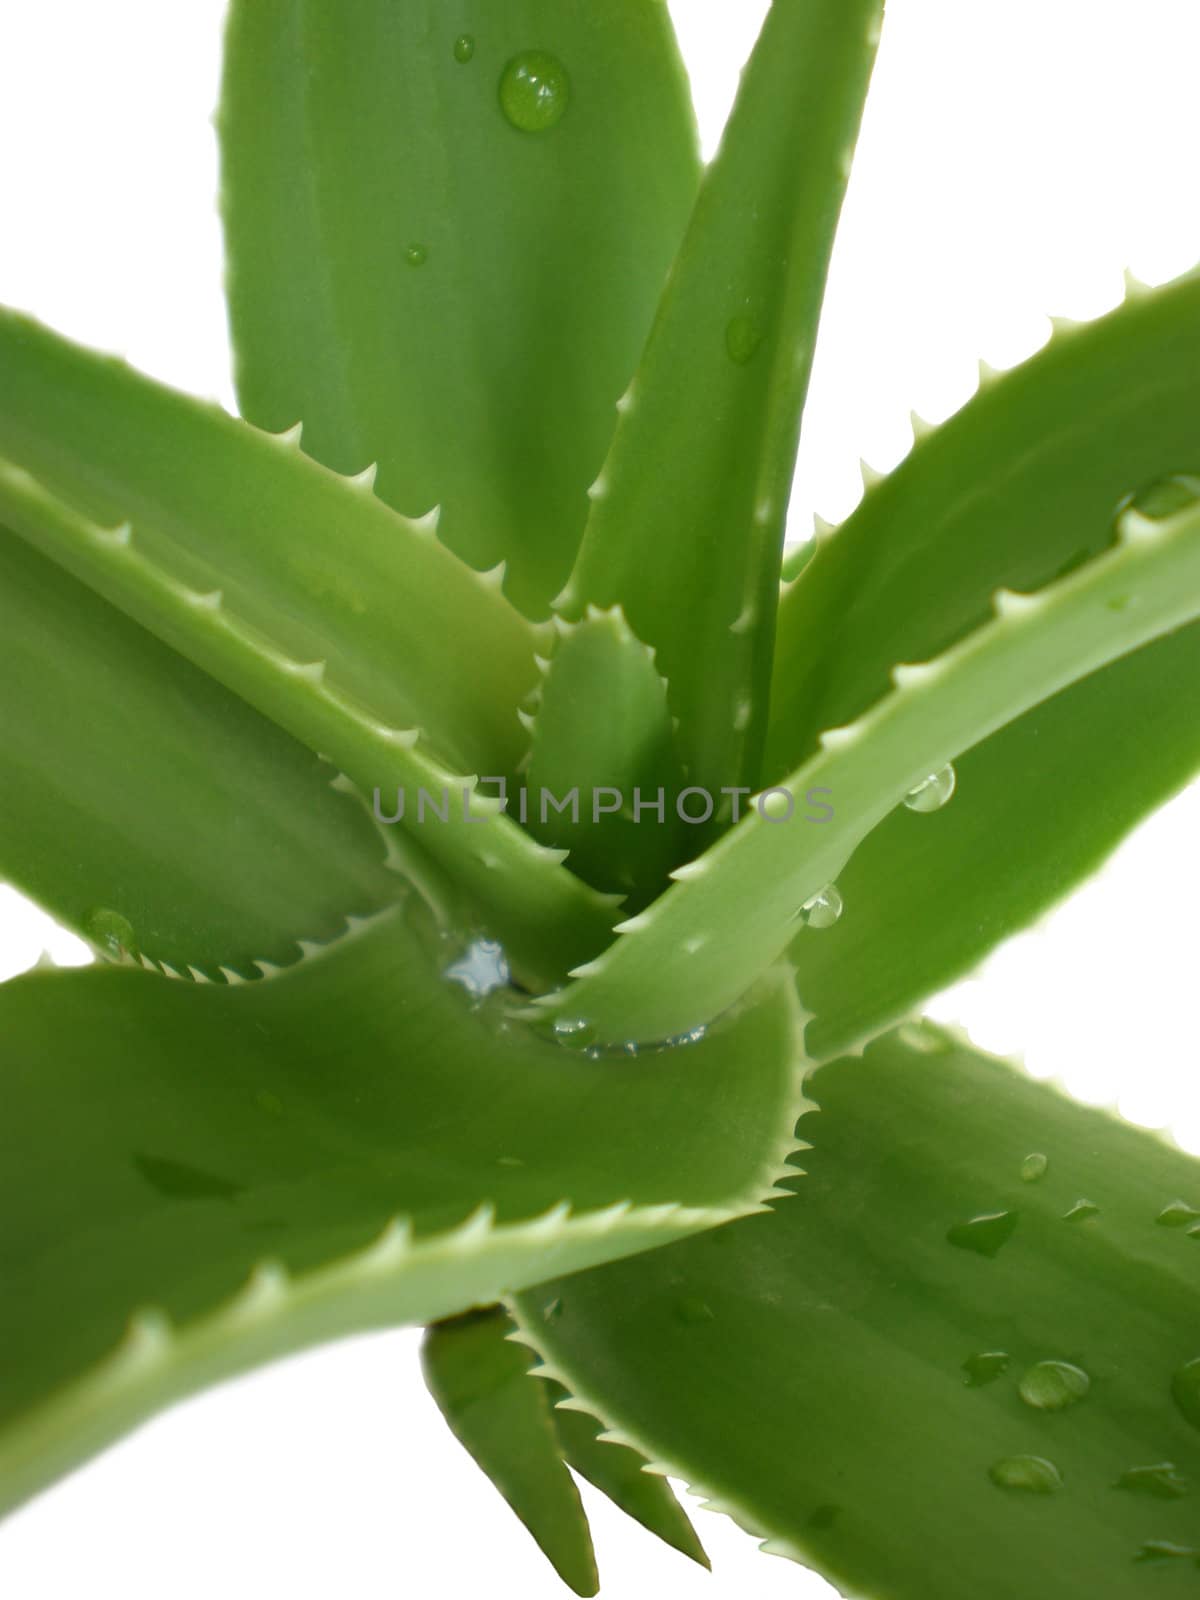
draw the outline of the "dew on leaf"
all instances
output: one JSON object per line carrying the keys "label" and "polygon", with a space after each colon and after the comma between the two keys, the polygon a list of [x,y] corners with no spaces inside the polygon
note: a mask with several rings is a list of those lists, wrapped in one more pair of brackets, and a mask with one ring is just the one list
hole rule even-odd
{"label": "dew on leaf", "polygon": [[406,263],[412,267],[418,267],[424,265],[428,257],[427,249],[423,244],[414,242],[407,246],[404,253]]}
{"label": "dew on leaf", "polygon": [[560,1017],[553,1022],[553,1033],[561,1042],[581,1046],[591,1043],[594,1039],[596,1031],[595,1024],[585,1017]]}
{"label": "dew on leaf", "polygon": [[507,63],[500,78],[499,97],[502,111],[511,125],[521,132],[536,133],[548,131],[562,119],[570,102],[570,84],[565,68],[555,56],[543,50],[527,50],[518,54]]}
{"label": "dew on leaf", "polygon": [[1145,486],[1121,502],[1118,511],[1131,509],[1143,516],[1155,519],[1164,519],[1187,509],[1200,501],[1200,477],[1187,474],[1175,474],[1164,477]]}
{"label": "dew on leaf", "polygon": [[997,1460],[989,1469],[989,1478],[1000,1488],[1043,1494],[1051,1493],[1061,1488],[1063,1480],[1057,1466],[1047,1459],[1032,1455],[1015,1455]]}
{"label": "dew on leaf", "polygon": [[1148,1495],[1160,1499],[1176,1499],[1188,1494],[1190,1487],[1189,1481],[1176,1468],[1171,1461],[1129,1468],[1114,1483],[1114,1488]]}
{"label": "dew on leaf", "polygon": [[1033,1152],[1026,1157],[1021,1166],[1020,1175],[1023,1181],[1029,1183],[1039,1181],[1045,1174],[1049,1165],[1047,1156],[1040,1152]]}
{"label": "dew on leaf", "polygon": [[1101,1207],[1085,1198],[1080,1198],[1063,1215],[1063,1220],[1075,1222],[1083,1221],[1099,1213]]}
{"label": "dew on leaf", "polygon": [[951,1245],[991,1258],[995,1256],[1012,1235],[1018,1220],[1017,1212],[1003,1211],[978,1215],[964,1223],[954,1225],[948,1231],[946,1237]]}
{"label": "dew on leaf", "polygon": [[687,1296],[677,1301],[675,1309],[677,1319],[687,1325],[698,1325],[714,1320],[714,1314],[711,1307],[703,1300],[697,1297]]}
{"label": "dew on leaf", "polygon": [[1027,1405],[1043,1411],[1061,1411],[1077,1403],[1086,1396],[1090,1388],[1090,1377],[1081,1368],[1062,1361],[1048,1360],[1037,1363],[1028,1369],[1019,1382],[1018,1389],[1021,1398]]}
{"label": "dew on leaf", "polygon": [[1158,1225],[1170,1228],[1183,1228],[1200,1219],[1200,1211],[1180,1198],[1167,1203],[1154,1219]]}
{"label": "dew on leaf", "polygon": [[475,41],[472,35],[462,34],[454,41],[453,50],[454,59],[461,64],[465,64],[471,61],[475,53]]}
{"label": "dew on leaf", "polygon": [[799,913],[799,919],[805,926],[819,930],[833,926],[841,916],[843,909],[842,897],[836,885],[830,884],[802,904]]}
{"label": "dew on leaf", "polygon": [[1181,1366],[1174,1375],[1171,1385],[1171,1394],[1179,1410],[1189,1423],[1200,1430],[1200,1356]]}
{"label": "dew on leaf", "polygon": [[139,954],[134,929],[128,920],[115,911],[107,908],[96,908],[86,915],[83,930],[88,940],[98,947],[103,954],[113,960],[136,959]]}
{"label": "dew on leaf", "polygon": [[764,331],[761,324],[754,318],[748,315],[737,315],[727,323],[725,331],[725,346],[730,359],[737,365],[748,365],[764,341]]}
{"label": "dew on leaf", "polygon": [[965,1386],[974,1388],[986,1386],[997,1379],[1007,1370],[1011,1359],[1008,1353],[999,1351],[987,1351],[971,1355],[962,1365]]}
{"label": "dew on leaf", "polygon": [[1167,1560],[1200,1556],[1200,1550],[1194,1547],[1184,1546],[1168,1540],[1152,1540],[1144,1543],[1134,1558],[1136,1562],[1158,1562]]}
{"label": "dew on leaf", "polygon": [[947,764],[938,771],[927,776],[909,791],[903,802],[906,808],[917,813],[930,813],[938,810],[948,803],[954,794],[957,780],[953,764]]}

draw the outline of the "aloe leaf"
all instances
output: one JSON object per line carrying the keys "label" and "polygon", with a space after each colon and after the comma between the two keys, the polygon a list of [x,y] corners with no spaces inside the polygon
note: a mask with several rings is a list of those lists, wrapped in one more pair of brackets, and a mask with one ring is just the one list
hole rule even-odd
{"label": "aloe leaf", "polygon": [[[237,0],[231,11],[220,127],[231,312],[241,405],[249,419],[277,431],[304,420],[306,449],[342,473],[378,462],[382,498],[407,513],[443,505],[442,537],[474,567],[508,563],[507,592],[541,616],[570,569],[586,513],[585,489],[600,467],[612,428],[612,406],[628,382],[695,191],[698,169],[693,119],[665,5],[656,0],[525,0],[499,8],[485,0],[343,5],[337,0]],[[521,101],[539,82],[541,111]]]}
{"label": "aloe leaf", "polygon": [[797,439],[828,260],[879,32],[880,0],[775,0],[745,74],[720,152],[708,172],[634,382],[625,397],[609,457],[591,490],[592,507],[578,564],[556,606],[572,618],[588,603],[622,606],[636,634],[655,649],[680,725],[681,754],[690,781],[716,794],[723,785],[755,781],[765,725],[781,542]]}
{"label": "aloe leaf", "polygon": [[[0,451],[94,523],[135,525],[145,554],[198,594],[221,592],[225,605],[304,664],[324,662],[332,682],[375,707],[380,718],[398,726],[425,726],[446,758],[468,772],[504,773],[521,757],[524,737],[511,708],[536,682],[534,631],[490,584],[464,566],[433,537],[433,518],[416,523],[391,511],[371,491],[370,474],[351,484],[303,456],[294,437],[282,441],[137,374],[122,362],[90,352],[11,312],[0,312]],[[468,633],[479,655],[466,660],[457,640]]]}
{"label": "aloe leaf", "polygon": [[[595,1418],[578,1404],[561,1385],[550,1383],[544,1384],[555,1403],[554,1420],[565,1461],[624,1511],[661,1540],[707,1569],[711,1565],[690,1521],[665,1478],[648,1471],[645,1458],[627,1445],[607,1439]],[[558,1314],[558,1304],[552,1299],[545,1308],[550,1317]]]}
{"label": "aloe leaf", "polygon": [[184,973],[257,975],[257,960],[284,965],[300,956],[299,941],[325,941],[344,931],[347,914],[373,913],[395,898],[400,883],[386,867],[383,843],[361,808],[333,789],[336,771],[13,535],[0,533],[0,675],[7,688],[0,707],[0,871],[54,914],[112,956],[121,948],[114,930],[128,926],[134,955]]}
{"label": "aloe leaf", "polygon": [[979,392],[962,410],[934,430],[914,418],[918,434],[910,455],[889,475],[870,484],[861,503],[841,527],[821,535],[813,558],[781,603],[766,768],[771,779],[792,770],[811,753],[822,730],[854,719],[885,691],[894,662],[929,660],[985,621],[994,589],[1036,590],[1107,547],[1118,506],[1169,475],[1200,470],[1200,275],[1191,275],[1152,291],[1130,280],[1126,301],[1116,310],[1088,324],[1058,324],[1050,342],[1030,360],[1004,374],[982,368]]}
{"label": "aloe leaf", "polygon": [[816,1059],[832,1055],[909,1013],[923,998],[974,967],[999,941],[1027,925],[1099,867],[1129,830],[1187,784],[1200,766],[1200,729],[1192,696],[1181,687],[1200,682],[1200,627],[1193,623],[1086,678],[998,732],[955,762],[957,778],[953,801],[929,817],[899,807],[865,839],[837,879],[848,912],[818,937],[798,936],[789,949],[806,1007],[815,1014],[806,1031],[807,1048]]}
{"label": "aloe leaf", "polygon": [[577,625],[558,622],[557,639],[528,721],[532,738],[527,776],[529,827],[544,843],[568,850],[572,870],[597,887],[635,899],[653,898],[682,854],[676,801],[680,791],[680,773],[667,685],[657,671],[653,652],[634,636],[619,608],[606,613],[593,609]]}
{"label": "aloe leaf", "polygon": [[772,1213],[641,1258],[545,1285],[518,1297],[523,1337],[545,1356],[546,1369],[612,1430],[768,1542],[768,1548],[817,1568],[843,1592],[896,1600],[959,1600],[965,1585],[981,1600],[1072,1592],[1117,1600],[1146,1593],[1146,1563],[1173,1544],[1184,1557],[1163,1559],[1153,1582],[1171,1596],[1193,1591],[1200,1466],[1195,1240],[1176,1222],[1200,1203],[1200,1165],[1165,1143],[924,1027],[902,1030],[816,1072],[807,1084],[820,1109],[800,1123],[812,1143],[792,1199]]}
{"label": "aloe leaf", "polygon": [[1049,696],[1106,663],[1189,621],[1200,612],[1200,505],[1156,520],[1131,509],[1119,516],[1114,548],[1036,595],[997,592],[993,620],[931,662],[894,667],[894,690],[852,725],[825,731],[816,754],[766,797],[708,853],[672,873],[678,881],[646,911],[618,926],[622,937],[565,989],[540,1003],[543,1016],[587,1018],[597,1037],[639,1039],[675,1034],[711,1018],[793,939],[806,910],[843,868],[855,848],[921,779]]}
{"label": "aloe leaf", "polygon": [[543,1385],[528,1381],[529,1352],[508,1341],[511,1322],[500,1308],[492,1308],[439,1323],[428,1329],[422,1347],[422,1365],[428,1387],[456,1437],[507,1500],[564,1581],[576,1594],[589,1596],[598,1592],[598,1575],[587,1519],[573,1480],[561,1454],[549,1399]]}
{"label": "aloe leaf", "polygon": [[[798,1017],[788,972],[776,973],[741,1015],[700,1042],[645,1060],[587,1060],[511,1026],[489,998],[472,1006],[464,990],[437,977],[449,954],[395,910],[264,983],[191,985],[115,965],[73,973],[37,972],[0,988],[5,1110],[0,1143],[0,1504],[14,1504],[168,1402],[257,1363],[350,1331],[446,1317],[558,1271],[570,1271],[762,1208],[783,1168],[798,1111]],[[643,1130],[671,1121],[670,1146],[647,1145]]]}
{"label": "aloe leaf", "polygon": [[259,594],[243,615],[237,593],[228,600],[223,589],[194,588],[167,563],[153,534],[145,542],[128,521],[110,529],[81,516],[23,471],[0,459],[0,517],[24,537],[311,748],[326,755],[364,796],[371,793],[380,822],[403,824],[408,839],[468,897],[486,929],[505,943],[513,970],[531,986],[551,982],[575,961],[585,960],[604,945],[612,918],[611,899],[589,888],[562,866],[562,854],[540,845],[502,812],[501,801],[478,794],[478,775],[454,771],[424,741],[421,728],[397,726],[388,719],[388,681],[375,674],[360,687],[350,674],[348,694],[334,666],[296,654],[291,611]]}

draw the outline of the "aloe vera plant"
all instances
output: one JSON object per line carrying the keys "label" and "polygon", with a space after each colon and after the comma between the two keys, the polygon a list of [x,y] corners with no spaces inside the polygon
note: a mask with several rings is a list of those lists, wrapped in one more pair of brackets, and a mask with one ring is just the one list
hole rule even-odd
{"label": "aloe vera plant", "polygon": [[0,988],[4,1117],[0,1121],[0,1505],[13,1507],[166,1404],[261,1362],[358,1329],[424,1323],[424,1373],[449,1424],[579,1594],[598,1582],[572,1468],[686,1556],[706,1560],[667,1475],[851,1594],[1002,1600],[1074,1591],[1115,1600],[1200,1582],[1200,1168],[1164,1140],[1073,1102],[916,1016],[914,1007],[1064,895],[1200,767],[1191,688],[1200,675],[1200,276],[1146,289],[1000,375],[876,482],[844,524],[784,560],[783,522],[828,261],[882,19],[882,0],[774,0],[715,160],[703,171],[669,19],[658,0],[233,0],[219,129],[240,419],[0,312],[0,655],[5,669],[0,870],[96,948],[89,971],[39,970]]}

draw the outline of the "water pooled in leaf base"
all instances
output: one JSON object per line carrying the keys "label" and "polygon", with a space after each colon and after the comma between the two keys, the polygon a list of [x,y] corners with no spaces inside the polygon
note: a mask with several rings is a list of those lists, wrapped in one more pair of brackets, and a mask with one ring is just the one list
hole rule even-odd
{"label": "water pooled in leaf base", "polygon": [[948,764],[938,771],[927,776],[909,791],[904,800],[904,806],[911,811],[922,814],[936,812],[949,802],[955,791],[957,779],[955,769],[952,764]]}
{"label": "water pooled in leaf base", "polygon": [[506,119],[517,130],[528,133],[541,133],[553,128],[564,116],[570,101],[570,84],[564,65],[548,51],[527,50],[512,58],[504,68],[499,85],[500,105]]}
{"label": "water pooled in leaf base", "polygon": [[1042,1494],[1053,1493],[1062,1487],[1063,1481],[1060,1471],[1054,1463],[1044,1458],[1032,1455],[1017,1455],[997,1460],[989,1469],[990,1480],[1000,1488]]}
{"label": "water pooled in leaf base", "polygon": [[509,984],[510,971],[504,950],[498,942],[479,938],[471,943],[463,955],[445,970],[445,976],[465,989],[472,997],[482,998]]}

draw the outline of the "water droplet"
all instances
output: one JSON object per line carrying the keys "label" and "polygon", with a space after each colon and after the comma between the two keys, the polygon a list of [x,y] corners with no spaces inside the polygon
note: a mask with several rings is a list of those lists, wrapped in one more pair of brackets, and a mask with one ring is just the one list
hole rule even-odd
{"label": "water droplet", "polygon": [[502,72],[499,88],[500,105],[505,116],[512,126],[522,132],[535,133],[547,131],[559,122],[568,108],[570,97],[570,84],[565,68],[555,56],[540,50],[528,50],[520,53],[509,61]]}
{"label": "water droplet", "polygon": [[504,950],[498,942],[479,938],[471,943],[464,954],[445,971],[445,977],[462,986],[473,998],[482,998],[509,983],[510,973]]}
{"label": "water droplet", "polygon": [[453,46],[454,59],[461,64],[465,64],[471,61],[475,52],[475,41],[472,35],[463,34],[456,39]]}
{"label": "water droplet", "polygon": [[994,1257],[1008,1240],[1017,1226],[1018,1216],[1016,1212],[1005,1211],[979,1215],[964,1223],[957,1224],[949,1229],[946,1236],[950,1244],[990,1258]]}
{"label": "water droplet", "polygon": [[1050,1460],[1032,1455],[1016,1455],[998,1460],[989,1469],[989,1477],[998,1487],[1043,1494],[1051,1493],[1062,1487],[1062,1477],[1057,1467]]}
{"label": "water droplet", "polygon": [[1164,477],[1144,487],[1122,502],[1118,510],[1131,509],[1144,516],[1155,519],[1165,519],[1196,504],[1200,497],[1200,478],[1186,474],[1177,474]]}
{"label": "water droplet", "polygon": [[1200,1356],[1186,1363],[1178,1369],[1172,1380],[1171,1393],[1178,1408],[1183,1415],[1193,1426],[1200,1428]]}
{"label": "water droplet", "polygon": [[591,1042],[595,1034],[595,1025],[585,1018],[573,1017],[564,1017],[554,1020],[553,1031],[555,1036],[562,1041],[575,1045],[583,1045]]}
{"label": "water droplet", "polygon": [[1119,1489],[1145,1494],[1161,1499],[1176,1499],[1188,1494],[1190,1487],[1189,1482],[1176,1468],[1172,1461],[1131,1468],[1122,1474],[1113,1486]]}
{"label": "water droplet", "polygon": [[680,1299],[676,1305],[676,1315],[679,1321],[688,1325],[697,1325],[712,1321],[715,1316],[710,1306],[703,1299],[688,1296]]}
{"label": "water droplet", "polygon": [[985,1386],[996,1380],[1007,1370],[1011,1358],[1006,1352],[996,1351],[988,1351],[971,1355],[962,1365],[965,1385],[972,1388]]}
{"label": "water droplet", "polygon": [[1151,1540],[1143,1544],[1134,1559],[1138,1562],[1155,1562],[1179,1558],[1185,1558],[1200,1555],[1200,1551],[1193,1547],[1186,1547],[1167,1540]]}
{"label": "water droplet", "polygon": [[1074,1203],[1067,1212],[1063,1213],[1063,1220],[1077,1222],[1085,1220],[1098,1214],[1100,1210],[1098,1205],[1085,1198],[1081,1198]]}
{"label": "water droplet", "polygon": [[412,267],[419,267],[426,263],[428,256],[427,248],[422,244],[414,242],[407,246],[405,250],[405,259],[407,264]]}
{"label": "water droplet", "polygon": [[1082,1400],[1090,1390],[1090,1377],[1081,1368],[1065,1362],[1049,1360],[1036,1363],[1022,1377],[1018,1386],[1018,1392],[1027,1405],[1043,1411],[1061,1411]]}
{"label": "water droplet", "polygon": [[1048,1158],[1044,1153],[1035,1152],[1028,1155],[1022,1163],[1020,1175],[1024,1182],[1035,1182],[1040,1180],[1045,1174],[1048,1169]]}
{"label": "water droplet", "polygon": [[806,926],[818,930],[830,927],[837,922],[843,912],[843,899],[835,884],[829,884],[802,905],[799,912],[799,920]]}
{"label": "water droplet", "polygon": [[762,344],[765,336],[763,328],[757,320],[748,315],[739,315],[729,321],[725,330],[725,344],[728,355],[737,365],[748,365]]}
{"label": "water droplet", "polygon": [[84,924],[84,934],[108,958],[115,961],[136,959],[139,954],[134,930],[129,921],[118,913],[108,908],[96,908],[87,915]]}
{"label": "water droplet", "polygon": [[941,1054],[949,1052],[952,1047],[952,1040],[948,1034],[927,1021],[903,1023],[897,1031],[897,1038],[908,1048],[923,1054]]}
{"label": "water droplet", "polygon": [[1182,1228],[1200,1219],[1200,1211],[1181,1199],[1176,1199],[1169,1203],[1160,1211],[1155,1220],[1158,1225],[1171,1228]]}
{"label": "water droplet", "polygon": [[947,764],[938,771],[927,776],[907,793],[903,802],[906,808],[917,813],[931,813],[943,807],[954,795],[957,779],[953,764]]}
{"label": "water droplet", "polygon": [[254,1102],[257,1108],[265,1114],[274,1117],[282,1116],[284,1109],[284,1104],[278,1096],[270,1091],[263,1089],[259,1089],[254,1096]]}

